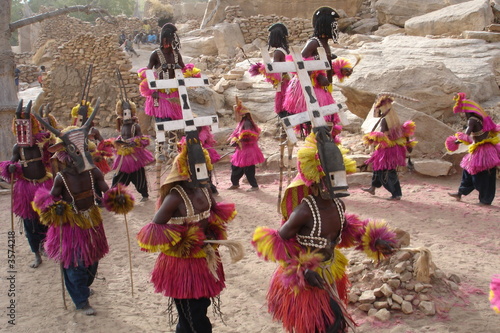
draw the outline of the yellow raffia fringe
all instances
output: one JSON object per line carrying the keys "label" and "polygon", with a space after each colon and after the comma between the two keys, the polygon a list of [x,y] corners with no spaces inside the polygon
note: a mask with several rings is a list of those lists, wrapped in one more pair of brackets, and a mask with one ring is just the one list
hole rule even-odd
{"label": "yellow raffia fringe", "polygon": [[[39,214],[41,223],[48,226],[60,226],[68,223],[72,226],[77,226],[83,229],[88,229],[100,225],[102,221],[100,210],[97,206],[92,206],[85,214],[77,214],[69,203],[61,200],[52,205],[43,213],[32,201],[32,206],[37,213]],[[58,205],[62,205],[63,209],[62,215],[57,215],[56,210]]]}
{"label": "yellow raffia fringe", "polygon": [[[78,116],[78,112],[81,105],[82,104],[77,104],[76,106],[72,108],[71,113],[71,117],[73,118],[77,118]],[[90,106],[90,102],[84,101],[84,104],[88,107],[87,116],[88,117],[90,117],[94,109]]]}
{"label": "yellow raffia fringe", "polygon": [[[44,182],[48,180],[53,178],[53,176],[50,172],[46,172],[46,175],[43,177],[39,179],[29,179],[25,177],[22,174],[21,178],[30,182],[37,183],[39,184]],[[35,206],[33,205],[33,201],[32,204],[34,208]]]}
{"label": "yellow raffia fringe", "polygon": [[[334,256],[333,260],[324,262],[320,265],[318,273],[326,278],[328,283],[331,284],[335,281],[340,280],[346,273],[346,268],[348,263],[348,259],[346,257],[339,249],[335,248],[334,251]],[[324,264],[332,262],[328,265],[328,269],[323,268]]]}
{"label": "yellow raffia fringe", "polygon": [[275,262],[277,261],[273,251],[274,243],[273,241],[274,239],[273,235],[270,233],[270,229],[266,227],[257,227],[254,232],[252,240],[255,243],[256,251],[267,260]]}
{"label": "yellow raffia fringe", "polygon": [[491,144],[495,145],[500,143],[500,137],[496,136],[495,137],[491,137],[483,140],[479,142],[473,143],[468,147],[468,152],[472,154],[478,147],[484,144]]}
{"label": "yellow raffia fringe", "polygon": [[318,183],[322,177],[326,175],[322,169],[321,164],[319,159],[319,155],[316,142],[316,137],[314,133],[310,133],[306,138],[304,147],[298,150],[297,155],[298,162],[300,166],[301,173],[307,180],[311,182]]}

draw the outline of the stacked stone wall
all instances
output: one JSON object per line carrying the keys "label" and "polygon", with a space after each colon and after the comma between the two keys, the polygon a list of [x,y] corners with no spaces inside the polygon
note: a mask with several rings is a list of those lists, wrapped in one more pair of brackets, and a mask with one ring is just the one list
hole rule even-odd
{"label": "stacked stone wall", "polygon": [[267,16],[259,15],[246,18],[242,18],[238,17],[234,19],[234,22],[238,23],[243,34],[246,43],[252,43],[254,40],[259,39],[267,42],[268,34],[269,34],[268,29],[272,24],[280,22],[286,26],[289,34],[288,39],[290,45],[303,45],[313,33],[313,29],[311,26],[310,20],[297,18],[289,18],[282,16],[273,15]]}
{"label": "stacked stone wall", "polygon": [[135,102],[142,102],[140,96],[138,88],[139,80],[136,73],[130,72],[132,66],[128,57],[119,47],[113,34],[108,34],[98,38],[90,34],[81,35],[59,47],[59,51],[54,60],[53,64],[44,81],[44,103],[52,103],[53,113],[63,125],[69,125],[71,118],[70,113],[72,108],[80,102],[81,96],[89,65],[93,63],[93,73],[90,87],[89,100],[93,101],[93,106],[97,98],[101,98],[100,111],[96,118],[96,125],[103,127],[113,127],[115,123],[115,118],[114,114],[116,102],[120,96],[116,72],[117,68],[121,73],[127,92],[127,97]]}
{"label": "stacked stone wall", "polygon": [[17,65],[17,68],[19,68],[21,72],[20,71],[19,80],[20,82],[24,82],[30,84],[37,81],[39,70],[38,66],[27,64],[20,64],[22,65]]}
{"label": "stacked stone wall", "polygon": [[[123,32],[128,36],[134,37],[136,33],[143,31],[143,20],[135,17],[127,17],[123,15],[115,16],[113,21],[108,22],[99,17],[94,23],[87,22],[67,15],[62,15],[53,18],[47,19],[41,22],[40,34],[34,46],[35,50],[39,48],[49,40],[53,39],[62,43],[67,42],[79,35],[83,34],[90,33],[96,36],[103,36],[107,34],[114,34],[116,42],[118,44],[118,36]],[[160,29],[157,25],[157,20],[154,18],[149,18],[145,19],[153,29]],[[41,12],[50,11],[46,8],[43,8]]]}
{"label": "stacked stone wall", "polygon": [[32,61],[33,53],[29,52],[24,52],[22,53],[16,53],[14,54],[15,58],[15,62],[17,65],[24,64],[32,64]]}

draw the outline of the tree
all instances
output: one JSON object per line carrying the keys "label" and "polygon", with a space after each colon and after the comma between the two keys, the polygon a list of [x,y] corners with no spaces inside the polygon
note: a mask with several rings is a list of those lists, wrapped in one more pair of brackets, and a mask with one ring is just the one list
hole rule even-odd
{"label": "tree", "polygon": [[[135,0],[93,0],[92,4],[97,7],[105,10],[112,15],[124,14],[130,17],[133,13],[135,4]],[[41,5],[49,8],[59,8],[75,6],[80,4],[85,1],[79,0],[29,0],[28,3],[31,9],[35,12],[40,12]],[[70,15],[86,21],[94,22],[97,17],[97,14],[85,14],[83,15],[75,12]],[[91,2],[90,0],[86,0],[87,3]],[[19,0],[12,0],[17,1]]]}
{"label": "tree", "polygon": [[83,6],[76,6],[66,7],[27,18],[16,21],[11,23],[11,16],[12,0],[0,0],[0,144],[0,161],[10,159],[12,146],[14,145],[15,141],[10,129],[18,101],[17,89],[14,82],[14,72],[15,66],[14,55],[11,48],[10,41],[13,32],[22,27],[45,20],[45,19],[74,12],[81,12],[90,15],[94,14],[99,15],[108,22],[105,16],[111,17],[106,10],[96,7],[91,4]]}

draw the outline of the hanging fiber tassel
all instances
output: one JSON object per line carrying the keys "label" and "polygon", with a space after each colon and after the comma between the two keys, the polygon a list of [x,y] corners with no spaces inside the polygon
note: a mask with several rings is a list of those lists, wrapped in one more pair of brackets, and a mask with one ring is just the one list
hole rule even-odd
{"label": "hanging fiber tassel", "polygon": [[419,282],[428,283],[430,282],[430,276],[434,271],[437,267],[432,260],[432,255],[429,248],[421,247],[417,248],[401,248],[400,251],[407,251],[415,253],[419,252],[421,254],[417,260],[414,265],[414,270],[416,277]]}
{"label": "hanging fiber tassel", "polygon": [[245,251],[243,246],[241,242],[237,241],[225,240],[205,240],[204,243],[215,244],[226,246],[228,248],[232,263],[238,262],[239,260],[243,259],[245,255]]}

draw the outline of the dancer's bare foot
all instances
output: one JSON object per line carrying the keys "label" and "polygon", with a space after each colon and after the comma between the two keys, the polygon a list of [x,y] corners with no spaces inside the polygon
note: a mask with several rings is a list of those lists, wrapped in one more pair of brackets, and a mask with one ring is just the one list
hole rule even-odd
{"label": "dancer's bare foot", "polygon": [[96,315],[96,311],[92,308],[90,304],[87,301],[87,304],[79,310],[81,310],[84,314],[89,316],[92,315]]}
{"label": "dancer's bare foot", "polygon": [[32,264],[30,264],[31,269],[32,268],[36,268],[39,267],[42,262],[42,260],[41,256],[39,252],[38,252],[36,253],[35,254],[35,258]]}

